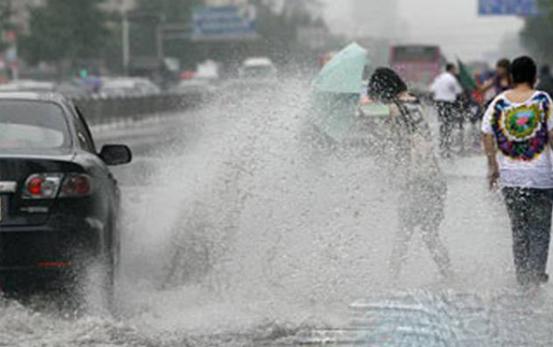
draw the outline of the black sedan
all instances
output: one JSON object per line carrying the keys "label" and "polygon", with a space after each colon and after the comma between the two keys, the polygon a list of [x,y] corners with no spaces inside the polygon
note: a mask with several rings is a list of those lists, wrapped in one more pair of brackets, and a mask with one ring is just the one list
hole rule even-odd
{"label": "black sedan", "polygon": [[7,292],[47,287],[77,288],[89,264],[102,264],[101,287],[112,293],[115,275],[119,257],[120,239],[117,223],[120,193],[116,181],[107,166],[125,164],[131,162],[131,153],[128,147],[121,145],[104,146],[98,154],[89,129],[82,114],[71,102],[56,94],[22,93],[0,93],[0,289]]}

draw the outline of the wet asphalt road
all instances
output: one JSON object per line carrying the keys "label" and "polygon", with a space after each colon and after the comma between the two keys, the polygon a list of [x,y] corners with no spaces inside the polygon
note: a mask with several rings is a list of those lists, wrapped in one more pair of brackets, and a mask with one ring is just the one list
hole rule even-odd
{"label": "wet asphalt road", "polygon": [[214,108],[124,127],[95,129],[98,143],[129,143],[136,155],[133,165],[114,169],[124,195],[124,255],[117,316],[96,310],[77,315],[53,309],[42,300],[26,307],[12,301],[0,300],[0,346],[293,346],[297,345],[422,346],[548,346],[553,344],[553,291],[550,284],[534,292],[519,291],[513,281],[508,223],[500,198],[486,189],[484,160],[478,156],[465,157],[442,163],[447,173],[449,189],[442,235],[451,253],[455,276],[451,281],[442,282],[420,238],[416,236],[399,283],[393,283],[388,276],[387,264],[397,220],[394,193],[371,156],[357,150],[340,152],[315,163],[303,161],[293,106],[288,104],[289,93],[276,98],[255,100],[224,108]]}

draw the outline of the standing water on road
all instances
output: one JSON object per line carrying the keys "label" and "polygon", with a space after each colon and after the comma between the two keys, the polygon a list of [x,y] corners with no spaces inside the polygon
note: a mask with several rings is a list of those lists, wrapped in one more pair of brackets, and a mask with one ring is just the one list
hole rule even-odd
{"label": "standing water on road", "polygon": [[[553,334],[546,326],[553,317],[553,298],[548,287],[528,298],[516,290],[511,269],[510,232],[505,212],[498,197],[487,192],[481,158],[462,158],[443,164],[449,184],[445,219],[440,232],[451,253],[454,277],[443,282],[417,234],[398,284],[391,280],[388,263],[398,219],[396,212],[397,193],[372,153],[375,149],[341,149],[313,156],[302,134],[308,87],[302,82],[288,81],[273,89],[229,92],[208,108],[182,115],[182,140],[151,154],[148,159],[160,166],[142,182],[129,186],[123,180],[124,206],[123,264],[116,317],[92,311],[75,316],[39,305],[26,307],[9,300],[0,301],[0,344],[20,346],[113,345],[138,346],[249,346],[333,342],[341,339],[362,345],[477,346],[481,345],[518,346],[551,345]],[[194,117],[194,127],[189,127],[190,117]]]}

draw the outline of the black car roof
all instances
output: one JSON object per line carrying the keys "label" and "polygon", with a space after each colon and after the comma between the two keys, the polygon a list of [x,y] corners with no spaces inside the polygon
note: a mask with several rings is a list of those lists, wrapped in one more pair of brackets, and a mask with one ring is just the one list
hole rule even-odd
{"label": "black car roof", "polygon": [[0,92],[0,101],[3,100],[41,101],[48,102],[63,103],[67,103],[67,99],[62,95],[58,93],[50,92],[39,92],[23,91],[21,92]]}

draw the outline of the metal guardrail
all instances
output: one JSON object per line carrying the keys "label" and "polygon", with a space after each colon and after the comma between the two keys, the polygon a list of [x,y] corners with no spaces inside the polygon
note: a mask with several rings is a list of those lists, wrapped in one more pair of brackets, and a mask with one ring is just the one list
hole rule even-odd
{"label": "metal guardrail", "polygon": [[106,98],[97,97],[87,98],[78,98],[72,99],[76,106],[80,109],[84,116],[91,125],[97,125],[116,122],[126,120],[139,120],[150,117],[156,114],[174,112],[196,108],[200,106],[208,95],[201,93],[188,93],[186,94],[164,94],[145,96],[112,97]]}

